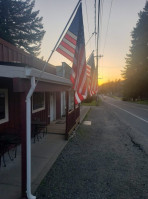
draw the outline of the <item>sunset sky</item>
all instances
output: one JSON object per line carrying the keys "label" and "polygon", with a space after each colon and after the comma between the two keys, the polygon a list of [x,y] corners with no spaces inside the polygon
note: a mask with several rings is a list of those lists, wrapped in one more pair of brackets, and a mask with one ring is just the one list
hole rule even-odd
{"label": "sunset sky", "polygon": [[[103,6],[101,6],[101,20],[100,24],[99,47],[99,55],[103,55],[103,57],[99,59],[99,84],[121,78],[121,71],[125,65],[125,58],[131,44],[131,32],[135,26],[138,19],[138,13],[142,10],[145,5],[146,0],[104,0]],[[44,57],[45,61],[47,59],[53,49],[55,44],[57,41],[67,22],[78,1],[79,0],[36,0],[35,10],[40,10],[39,16],[43,16],[43,22],[46,33],[43,40],[42,44],[40,57]],[[84,27],[85,35],[85,43],[86,43],[94,31],[94,0],[82,0],[83,12]],[[70,61],[65,58],[57,52],[54,52],[53,56],[49,62],[54,65],[61,65],[61,62],[65,61],[67,64],[71,65]],[[86,58],[88,58],[91,52],[96,49],[95,44],[95,39],[94,36],[86,46]],[[111,14],[109,20],[110,7],[111,9]],[[109,27],[107,25],[109,21]]]}

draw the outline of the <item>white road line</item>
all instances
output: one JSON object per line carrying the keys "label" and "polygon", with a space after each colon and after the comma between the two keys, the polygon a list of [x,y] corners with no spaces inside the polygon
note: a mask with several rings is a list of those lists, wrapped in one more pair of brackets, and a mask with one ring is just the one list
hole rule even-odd
{"label": "white road line", "polygon": [[[148,109],[141,107],[136,106],[138,107],[135,108],[139,109],[143,110],[148,111]],[[130,103],[130,106],[134,108],[136,107],[133,105],[135,104]],[[127,103],[124,103],[124,105],[127,105]],[[139,105],[141,104],[136,104]],[[129,102],[128,101],[128,103],[129,103]]]}
{"label": "white road line", "polygon": [[[142,107],[136,107],[136,108],[141,109],[147,111],[148,111],[148,107],[147,109]],[[130,102],[130,105],[130,106],[135,108],[134,104],[135,103]],[[116,100],[120,102],[121,102],[121,101],[121,100],[112,98],[110,97],[112,100],[116,101]],[[125,105],[129,104],[129,102],[124,102],[122,101],[122,103]],[[136,104],[139,105],[143,105],[141,104]],[[108,98],[109,98],[109,97],[108,96]]]}
{"label": "white road line", "polygon": [[147,123],[148,123],[148,121],[130,112],[115,105],[108,102],[106,102],[106,103],[111,105],[123,111],[128,113],[133,116]]}

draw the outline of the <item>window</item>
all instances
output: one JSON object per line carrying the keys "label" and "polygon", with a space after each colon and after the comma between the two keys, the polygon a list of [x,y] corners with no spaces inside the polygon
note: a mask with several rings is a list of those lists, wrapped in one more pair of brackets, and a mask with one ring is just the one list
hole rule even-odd
{"label": "window", "polygon": [[0,89],[0,124],[7,122],[8,122],[8,90],[6,89]]}
{"label": "window", "polygon": [[38,112],[45,109],[45,93],[37,92],[36,91],[33,95],[32,100],[32,111],[33,113]]}

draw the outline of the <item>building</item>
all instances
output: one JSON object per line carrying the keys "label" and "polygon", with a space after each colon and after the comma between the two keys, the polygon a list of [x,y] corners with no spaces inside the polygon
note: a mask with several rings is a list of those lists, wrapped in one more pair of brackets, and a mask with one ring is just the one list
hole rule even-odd
{"label": "building", "polygon": [[[56,75],[56,67],[48,63],[44,73],[42,72],[45,62],[34,57],[28,54],[21,49],[19,49],[4,40],[0,39],[0,137],[3,136],[3,138],[7,135],[18,135],[20,138],[21,149],[22,169],[22,194],[25,194],[26,190],[26,136],[27,132],[26,127],[26,111],[27,113],[26,104],[26,97],[31,86],[32,79],[33,77],[38,83],[32,96],[31,101],[31,121],[38,121],[42,122],[46,125],[50,124],[50,122],[62,116],[65,112],[61,111],[65,108],[61,106],[61,93],[65,93],[66,103],[66,123],[65,136],[68,140],[69,134],[74,127],[77,123],[80,114],[79,107],[73,111],[69,112],[69,92],[72,87],[70,80]],[[3,147],[0,148],[1,152],[5,152]],[[0,143],[2,144],[2,139],[0,139]],[[1,156],[4,154],[0,152]]]}
{"label": "building", "polygon": [[[56,66],[56,74],[61,77],[63,77],[70,80],[71,71],[71,67],[67,64],[64,62],[63,61],[61,66]],[[63,91],[61,93],[61,117],[64,116],[65,116],[66,112],[66,93],[67,92]],[[69,110],[73,110],[74,106],[74,92],[72,88],[69,92]]]}

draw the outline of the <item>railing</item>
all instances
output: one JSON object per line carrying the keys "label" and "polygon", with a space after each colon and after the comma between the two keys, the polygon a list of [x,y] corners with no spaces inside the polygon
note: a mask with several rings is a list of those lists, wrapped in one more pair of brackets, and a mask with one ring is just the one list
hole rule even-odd
{"label": "railing", "polygon": [[74,126],[76,122],[75,117],[75,110],[70,111],[68,114],[68,116],[67,121],[68,119],[67,131],[69,132],[73,126]]}
{"label": "railing", "polygon": [[[0,38],[0,62],[13,63],[18,63],[25,64],[31,66],[40,70],[42,70],[43,67],[45,63],[46,62],[42,60],[35,57],[30,54],[26,53],[23,49],[18,48],[11,44]],[[54,74],[56,74],[56,69],[53,65],[49,64],[48,65],[45,71]]]}
{"label": "railing", "polygon": [[79,122],[80,114],[80,106],[79,106],[73,110],[69,112],[68,113],[66,121],[66,139],[68,139],[68,138],[71,133],[75,128]]}
{"label": "railing", "polygon": [[76,116],[76,119],[77,121],[80,116],[80,106],[78,106],[75,110],[76,114],[75,112]]}

